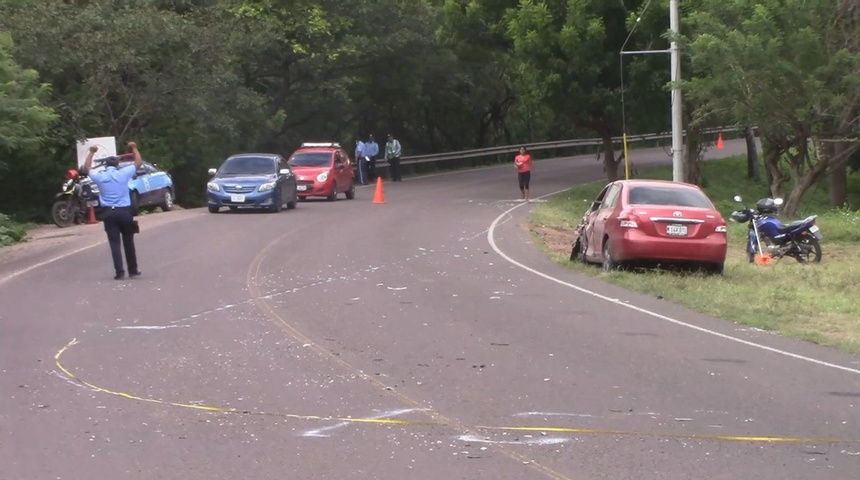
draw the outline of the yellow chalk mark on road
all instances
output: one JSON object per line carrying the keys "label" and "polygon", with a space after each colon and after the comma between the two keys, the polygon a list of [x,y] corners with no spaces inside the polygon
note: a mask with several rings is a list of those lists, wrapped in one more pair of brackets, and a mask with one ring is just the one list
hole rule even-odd
{"label": "yellow chalk mark on road", "polygon": [[217,413],[278,417],[288,419],[316,421],[332,421],[362,424],[441,427],[465,430],[519,432],[565,433],[570,434],[647,437],[757,443],[799,443],[822,444],[860,444],[860,439],[847,439],[804,437],[701,434],[661,433],[551,426],[497,426],[483,425],[465,426],[443,421],[427,421],[386,418],[362,418],[315,415],[307,415],[277,412],[263,412],[201,404],[186,403],[152,398],[113,390],[98,386],[77,376],[61,362],[61,357],[69,348],[77,343],[77,339],[73,339],[56,353],[54,357],[57,368],[71,380],[95,391],[127,399],[156,404]]}

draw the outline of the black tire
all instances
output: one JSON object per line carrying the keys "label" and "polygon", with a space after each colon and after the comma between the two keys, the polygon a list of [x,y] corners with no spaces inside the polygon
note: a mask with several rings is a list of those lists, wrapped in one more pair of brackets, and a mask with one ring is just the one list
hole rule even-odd
{"label": "black tire", "polygon": [[337,184],[335,181],[332,188],[332,192],[327,198],[328,201],[336,201],[338,192],[337,188]]}
{"label": "black tire", "polygon": [[619,268],[619,263],[615,261],[612,256],[609,239],[607,238],[604,242],[603,251],[603,255],[602,268],[605,272],[609,272],[615,270]]}
{"label": "black tire", "polygon": [[793,256],[800,263],[820,263],[822,256],[822,249],[819,240],[811,236],[805,236],[799,243],[799,247],[808,251],[805,253],[799,253]]}
{"label": "black tire", "polygon": [[287,202],[287,209],[291,210],[296,208],[298,201],[298,197],[295,193],[293,199]]}
{"label": "black tire", "polygon": [[208,208],[209,212],[212,213],[217,213],[220,211],[220,207],[211,205],[209,205]]}
{"label": "black tire", "polygon": [[281,212],[283,205],[280,189],[274,192],[273,206],[269,208],[272,213],[277,213]]}
{"label": "black tire", "polygon": [[581,237],[577,237],[572,246],[570,256],[568,260],[572,262],[575,261],[579,258],[579,253],[581,249]]}
{"label": "black tire", "polygon": [[747,243],[746,247],[748,260],[749,263],[754,263],[755,259],[755,255],[759,252],[755,251],[750,251],[749,238],[747,238]]}
{"label": "black tire", "polygon": [[163,212],[171,211],[174,207],[172,190],[168,189],[164,189],[163,198],[160,206]]}
{"label": "black tire", "polygon": [[136,191],[131,191],[130,197],[131,201],[131,210],[132,216],[138,216],[140,212],[140,205],[139,196]]}
{"label": "black tire", "polygon": [[353,181],[351,186],[349,190],[345,193],[347,199],[354,199],[355,197],[355,182]]}
{"label": "black tire", "polygon": [[76,214],[74,207],[71,201],[67,200],[60,200],[55,202],[52,208],[52,218],[56,226],[60,228],[65,228],[71,226],[74,222]]}

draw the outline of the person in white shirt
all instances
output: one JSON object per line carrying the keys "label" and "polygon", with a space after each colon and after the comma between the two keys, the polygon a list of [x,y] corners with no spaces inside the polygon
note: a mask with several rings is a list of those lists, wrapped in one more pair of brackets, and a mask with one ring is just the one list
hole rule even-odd
{"label": "person in white shirt", "polygon": [[356,138],[355,159],[357,167],[358,166],[359,182],[362,186],[367,184],[367,171],[366,160],[364,159],[366,147],[365,143],[359,138]]}

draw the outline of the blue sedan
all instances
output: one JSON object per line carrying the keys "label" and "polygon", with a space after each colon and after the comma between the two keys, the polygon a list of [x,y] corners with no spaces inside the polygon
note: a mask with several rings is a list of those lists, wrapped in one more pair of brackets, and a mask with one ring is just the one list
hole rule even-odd
{"label": "blue sedan", "polygon": [[241,154],[228,157],[218,169],[210,169],[209,174],[213,176],[207,185],[208,210],[212,213],[218,213],[222,207],[229,207],[232,211],[242,207],[265,209],[275,212],[280,212],[284,204],[290,209],[294,209],[298,202],[296,175],[283,156],[272,154]]}

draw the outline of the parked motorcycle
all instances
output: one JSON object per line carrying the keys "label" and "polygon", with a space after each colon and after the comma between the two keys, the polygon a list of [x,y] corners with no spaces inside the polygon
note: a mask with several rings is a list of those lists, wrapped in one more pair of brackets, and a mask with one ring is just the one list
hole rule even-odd
{"label": "parked motorcycle", "polygon": [[[811,215],[802,220],[784,224],[776,216],[778,208],[783,202],[781,198],[763,198],[758,201],[754,209],[746,207],[735,211],[731,214],[731,220],[740,223],[748,223],[749,227],[748,240],[746,244],[746,250],[750,264],[760,258],[764,262],[772,258],[780,259],[784,257],[791,257],[802,263],[821,261],[822,253],[820,241],[824,238],[816,224],[817,215]],[[741,203],[743,199],[739,196],[735,196],[734,201]]]}
{"label": "parked motorcycle", "polygon": [[52,217],[55,224],[61,228],[69,227],[73,224],[84,223],[89,206],[94,207],[98,205],[98,196],[93,190],[93,182],[86,175],[82,175],[78,170],[70,169],[67,173],[60,193],[55,196],[56,200],[52,208]]}

